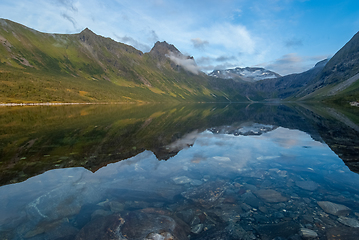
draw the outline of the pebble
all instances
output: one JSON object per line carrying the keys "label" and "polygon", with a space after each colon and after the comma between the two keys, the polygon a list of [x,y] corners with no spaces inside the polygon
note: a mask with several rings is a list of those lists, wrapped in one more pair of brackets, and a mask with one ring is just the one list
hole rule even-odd
{"label": "pebble", "polygon": [[301,228],[300,230],[300,234],[305,238],[314,238],[318,237],[318,234],[314,231],[310,229],[306,228]]}

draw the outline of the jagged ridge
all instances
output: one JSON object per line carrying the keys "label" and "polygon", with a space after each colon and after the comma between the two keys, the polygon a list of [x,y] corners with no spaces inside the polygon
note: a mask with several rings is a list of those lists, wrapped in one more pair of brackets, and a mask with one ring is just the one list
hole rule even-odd
{"label": "jagged ridge", "polygon": [[[158,42],[150,52],[145,54],[132,47],[98,35],[87,29],[78,34],[48,34],[39,32],[8,20],[0,19],[0,70],[1,88],[3,92],[0,97],[0,102],[22,102],[30,101],[34,102],[53,101],[57,102],[70,101],[126,101],[215,101],[226,99],[219,96],[224,95],[221,91],[212,89],[206,75],[201,73],[195,74],[189,72],[180,65],[173,62],[166,55],[172,52],[181,55],[180,51],[172,45],[165,42]],[[14,91],[14,84],[18,90]]]}
{"label": "jagged ridge", "polygon": [[218,70],[214,70],[213,72],[209,73],[209,76],[226,79],[236,79],[251,82],[259,81],[260,80],[276,78],[280,77],[280,75],[272,71],[264,69],[265,68],[250,67],[242,68],[238,67],[234,69]]}

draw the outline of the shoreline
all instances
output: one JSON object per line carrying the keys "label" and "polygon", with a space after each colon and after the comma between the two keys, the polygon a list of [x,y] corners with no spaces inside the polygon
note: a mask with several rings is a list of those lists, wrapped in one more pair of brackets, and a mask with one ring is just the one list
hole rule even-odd
{"label": "shoreline", "polygon": [[0,107],[15,106],[49,106],[66,105],[94,105],[111,104],[123,104],[121,103],[88,103],[90,102],[84,103],[69,103],[71,102],[65,103],[54,103],[48,102],[46,103],[0,103]]}

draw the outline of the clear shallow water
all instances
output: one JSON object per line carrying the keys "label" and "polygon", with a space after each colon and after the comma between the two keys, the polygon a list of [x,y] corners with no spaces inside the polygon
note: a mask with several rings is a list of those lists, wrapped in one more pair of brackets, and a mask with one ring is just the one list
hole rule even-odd
{"label": "clear shallow water", "polygon": [[0,187],[0,231],[3,239],[220,239],[354,239],[358,233],[359,221],[359,175],[350,171],[344,163],[328,146],[324,141],[316,141],[306,132],[270,124],[247,122],[228,125],[207,127],[207,129],[190,131],[162,147],[169,152],[179,152],[166,160],[159,161],[153,151],[145,150],[127,159],[114,163],[110,163],[94,172],[81,167],[58,169],[51,170],[22,182]]}

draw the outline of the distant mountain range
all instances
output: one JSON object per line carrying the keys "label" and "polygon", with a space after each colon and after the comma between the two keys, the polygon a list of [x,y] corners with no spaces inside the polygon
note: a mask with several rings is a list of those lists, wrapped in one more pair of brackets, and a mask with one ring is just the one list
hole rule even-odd
{"label": "distant mountain range", "polygon": [[290,98],[294,96],[299,92],[303,90],[314,78],[318,76],[321,72],[325,65],[328,61],[330,60],[326,59],[319,62],[312,68],[302,73],[296,74],[292,74],[280,77],[273,79],[269,79],[265,81],[261,81],[255,84],[256,90],[261,93],[264,98],[269,99],[277,98],[278,99],[283,99]]}
{"label": "distant mountain range", "polygon": [[250,82],[254,82],[266,79],[271,79],[281,77],[280,75],[274,72],[261,68],[248,67],[244,68],[236,67],[238,68],[233,69],[219,70],[215,70],[207,75],[218,78],[228,79],[241,80]]}
{"label": "distant mountain range", "polygon": [[359,100],[359,32],[339,51],[329,60],[323,60],[311,69],[303,73],[284,76],[262,68],[239,68],[224,70],[216,70],[208,75],[200,71],[193,57],[183,55],[176,47],[165,42],[157,42],[149,53],[144,53],[128,45],[97,35],[87,28],[78,34],[52,34],[42,33],[6,19],[0,19],[0,103],[29,102],[160,102],[164,101],[185,102],[221,102],[290,100],[295,101],[330,101],[340,103],[345,103]]}

